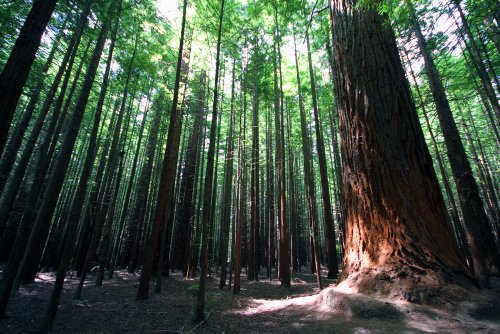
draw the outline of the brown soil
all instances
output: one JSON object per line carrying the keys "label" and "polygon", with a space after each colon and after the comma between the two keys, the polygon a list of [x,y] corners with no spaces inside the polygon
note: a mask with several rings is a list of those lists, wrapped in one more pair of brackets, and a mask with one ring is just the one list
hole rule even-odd
{"label": "brown soil", "polygon": [[[500,297],[498,292],[492,291],[477,293],[468,297],[468,302],[444,305],[439,308],[418,305],[402,301],[387,300],[351,293],[339,287],[330,287],[319,293],[315,283],[315,276],[304,273],[295,274],[291,289],[282,288],[277,280],[269,281],[264,279],[254,282],[242,281],[242,289],[239,295],[233,295],[229,289],[219,290],[215,274],[209,281],[207,297],[207,318],[203,324],[196,324],[192,322],[197,280],[183,280],[178,272],[163,280],[163,288],[160,294],[151,293],[149,301],[134,301],[139,275],[119,271],[112,280],[106,281],[102,287],[94,287],[90,280],[83,291],[84,301],[78,302],[70,300],[78,279],[73,277],[67,281],[53,331],[60,333],[280,333],[414,333],[429,332],[452,333],[500,333]],[[18,295],[12,298],[7,310],[7,318],[0,321],[0,333],[36,332],[48,300],[54,280],[53,274],[40,274],[35,283],[29,286],[22,287]],[[326,286],[334,281],[325,280]]]}

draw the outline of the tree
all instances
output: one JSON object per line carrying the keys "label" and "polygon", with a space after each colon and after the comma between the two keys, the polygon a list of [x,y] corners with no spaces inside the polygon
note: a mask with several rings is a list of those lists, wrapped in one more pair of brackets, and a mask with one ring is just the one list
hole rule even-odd
{"label": "tree", "polygon": [[473,262],[473,266],[476,277],[481,285],[489,286],[488,275],[500,273],[500,255],[495,244],[492,233],[471,167],[469,162],[456,125],[453,116],[441,79],[428,48],[426,40],[421,30],[413,8],[408,5],[414,32],[417,37],[419,47],[424,60],[431,91],[433,95],[447,150],[449,160],[457,188]]}
{"label": "tree", "polygon": [[49,231],[51,221],[64,180],[64,178],[68,169],[72,153],[81,125],[90,94],[107,37],[116,3],[114,0],[110,6],[96,43],[96,47],[92,55],[82,87],[67,128],[60,150],[57,155],[52,173],[49,180],[41,202],[40,209],[37,213],[26,251],[23,256],[18,275],[22,281],[29,280],[33,280],[42,254],[44,243]]}
{"label": "tree", "polygon": [[258,62],[259,52],[258,39],[255,38],[253,59],[253,85],[252,108],[252,137],[250,191],[250,213],[249,246],[249,255],[248,280],[258,280],[259,264],[259,226],[260,222],[259,211],[260,207],[259,202],[259,129],[258,121],[259,113],[259,99],[258,90],[259,82]]}
{"label": "tree", "polygon": [[159,233],[162,225],[164,229],[168,228],[164,222],[166,217],[170,217],[174,189],[175,173],[177,164],[179,143],[181,128],[181,109],[178,105],[180,80],[186,22],[187,0],[183,0],[183,5],[182,24],[178,54],[177,62],[177,66],[170,121],[168,132],[167,142],[162,169],[161,177],[153,225],[147,244],[144,262],[141,274],[140,284],[137,293],[136,300],[143,300],[148,298],[149,283],[152,273],[155,254],[157,247]]}
{"label": "tree", "polygon": [[451,207],[451,216],[454,227],[457,232],[457,238],[460,248],[463,250],[470,268],[472,260],[468,243],[466,239],[465,232],[461,223],[456,202],[454,198],[450,183],[438,148],[436,138],[432,129],[431,124],[427,115],[427,111],[425,107],[423,97],[419,87],[413,70],[408,58],[408,53],[404,50],[407,59],[411,77],[412,78],[419,102],[425,121],[427,129],[430,135],[436,158],[444,187],[445,192],[448,198],[448,201]]}
{"label": "tree", "polygon": [[3,191],[3,190],[13,166],[24,136],[28,127],[45,84],[44,78],[53,63],[56,52],[61,45],[63,33],[67,26],[68,21],[73,18],[71,15],[67,15],[63,23],[56,36],[49,55],[42,68],[37,74],[35,87],[31,93],[29,99],[29,101],[23,113],[21,118],[10,132],[9,140],[3,151],[2,158],[0,162],[0,195]]}
{"label": "tree", "polygon": [[309,226],[311,230],[312,250],[316,274],[319,288],[322,289],[321,276],[321,269],[319,256],[318,231],[318,223],[315,188],[314,179],[312,174],[313,172],[311,164],[312,159],[310,138],[307,128],[304,104],[301,89],[301,83],[295,35],[295,31],[294,30],[294,51],[297,83],[300,119],[301,134],[302,140],[302,151],[304,158],[304,179],[306,194],[306,200],[308,215]]}
{"label": "tree", "polygon": [[231,93],[231,102],[229,130],[226,156],[225,160],[224,181],[224,198],[221,219],[220,246],[219,251],[219,256],[221,263],[220,279],[219,288],[221,289],[225,286],[227,271],[227,263],[229,242],[229,238],[231,215],[231,201],[233,174],[234,146],[234,131],[235,105],[234,107],[235,93],[236,59],[233,58]]}
{"label": "tree", "polygon": [[42,200],[41,209],[34,223],[27,246],[20,264],[19,263],[20,258],[13,258],[8,277],[4,279],[2,290],[2,301],[0,304],[0,316],[5,315],[5,310],[15,276],[19,268],[19,273],[24,272],[30,263],[34,263],[38,264],[50,224],[51,219],[64,178],[75,143],[94,80],[107,35],[114,6],[111,4],[105,20],[96,43],[96,47],[93,53],[81,91],[68,127],[68,131],[65,137],[57,158],[52,176],[47,186],[47,189]]}
{"label": "tree", "polygon": [[243,69],[243,63],[242,61],[241,77],[240,82],[242,83],[241,94],[240,96],[243,101],[239,119],[238,168],[236,187],[238,203],[235,215],[235,235],[234,258],[234,284],[232,290],[233,294],[239,294],[241,286],[241,282],[242,252],[243,232],[243,228],[245,217],[245,205],[246,185],[245,168],[246,162],[245,145],[246,123],[246,109],[245,92],[246,74],[244,78],[243,76],[247,66]]}
{"label": "tree", "polygon": [[443,284],[453,282],[469,284],[472,277],[451,234],[451,226],[429,153],[420,128],[416,112],[398,55],[393,34],[384,17],[372,9],[358,8],[350,0],[333,0],[330,4],[330,15],[334,31],[335,89],[339,115],[343,160],[343,180],[346,229],[346,245],[341,280],[346,284],[352,283],[359,292],[397,295],[411,301],[430,301]]}
{"label": "tree", "polygon": [[172,257],[173,261],[172,268],[183,270],[183,276],[187,275],[189,260],[189,251],[191,240],[190,236],[193,230],[192,226],[194,222],[194,208],[196,200],[195,181],[198,154],[199,154],[200,139],[205,102],[206,78],[206,73],[202,73],[200,77],[200,86],[197,99],[192,131],[186,151],[185,166],[182,174],[181,185],[180,185],[182,194],[180,200],[178,211],[176,238],[172,241],[174,245]]}
{"label": "tree", "polygon": [[20,32],[9,58],[0,75],[0,156],[4,148],[11,123],[21,94],[41,41],[42,35],[56,6],[57,0],[35,0]]}
{"label": "tree", "polygon": [[62,257],[57,272],[56,279],[42,324],[42,328],[47,331],[52,330],[64,282],[69,265],[74,252],[77,225],[76,223],[79,219],[81,214],[82,208],[81,202],[83,201],[87,188],[96,152],[97,136],[109,80],[110,71],[118,28],[119,16],[117,16],[112,34],[110,47],[109,48],[106,69],[104,75],[98,102],[91,136],[84,164],[75,197],[71,206],[68,216],[68,225],[65,238]]}
{"label": "tree", "polygon": [[313,106],[313,110],[317,147],[319,163],[321,185],[324,213],[327,255],[328,271],[328,278],[337,278],[338,274],[337,253],[336,249],[334,223],[333,220],[330,193],[327,174],[326,158],[325,153],[325,148],[322,129],[319,117],[319,111],[316,92],[315,76],[312,61],[311,51],[308,32],[306,30],[306,41],[308,53],[309,72],[311,83],[311,95]]}
{"label": "tree", "polygon": [[492,85],[478,47],[475,41],[469,25],[462,8],[460,4],[460,0],[451,0],[458,12],[462,21],[462,26],[468,39],[469,50],[476,66],[481,82],[483,85],[485,92],[492,107],[495,112],[498,121],[500,121],[500,107],[499,102]]}
{"label": "tree", "polygon": [[[274,57],[277,64],[277,71],[275,67],[274,87],[275,91],[275,107],[276,143],[277,151],[276,155],[278,174],[278,190],[279,198],[278,202],[279,224],[279,270],[281,281],[281,285],[285,287],[290,287],[291,277],[290,270],[288,226],[286,208],[286,191],[285,168],[284,130],[284,117],[282,73],[281,63],[282,61],[281,55],[279,22],[278,21],[278,8],[276,3],[274,3],[274,16],[275,30],[274,41],[275,53]],[[279,85],[277,80],[279,76]]]}
{"label": "tree", "polygon": [[220,64],[220,56],[222,29],[222,25],[223,21],[225,0],[221,0],[218,30],[215,69],[214,92],[212,111],[212,118],[210,132],[210,139],[207,155],[207,159],[203,201],[202,222],[201,267],[199,285],[195,315],[195,321],[202,321],[205,316],[205,300],[206,278],[208,270],[208,236],[210,228],[210,217],[213,213],[211,213],[213,173],[214,165],[215,141],[217,121],[218,88]]}

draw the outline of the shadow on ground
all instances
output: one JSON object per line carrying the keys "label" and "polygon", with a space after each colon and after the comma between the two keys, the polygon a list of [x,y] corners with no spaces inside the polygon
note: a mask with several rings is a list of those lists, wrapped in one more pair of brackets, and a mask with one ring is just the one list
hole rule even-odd
{"label": "shadow on ground", "polygon": [[[138,274],[130,274],[125,271],[118,271],[113,279],[105,281],[103,287],[94,287],[91,275],[84,288],[82,301],[72,301],[71,296],[78,282],[77,277],[69,277],[66,282],[54,328],[55,333],[361,333],[410,333],[433,332],[456,333],[500,333],[500,309],[490,295],[499,296],[493,292],[478,302],[472,301],[444,309],[438,309],[402,302],[391,301],[338,291],[331,287],[326,289],[320,295],[315,276],[307,273],[295,273],[291,288],[283,288],[277,279],[269,281],[263,277],[258,281],[248,282],[242,272],[242,288],[239,295],[234,295],[227,287],[219,291],[217,274],[213,274],[209,280],[207,298],[207,320],[201,325],[192,322],[197,280],[184,280],[179,273],[172,273],[169,278],[163,279],[161,294],[151,293],[148,301],[134,301],[139,278]],[[7,310],[7,318],[0,321],[0,333],[16,333],[36,331],[46,307],[54,280],[52,272],[40,275],[34,284],[22,287],[17,295],[12,298]],[[324,279],[325,287],[335,282]]]}

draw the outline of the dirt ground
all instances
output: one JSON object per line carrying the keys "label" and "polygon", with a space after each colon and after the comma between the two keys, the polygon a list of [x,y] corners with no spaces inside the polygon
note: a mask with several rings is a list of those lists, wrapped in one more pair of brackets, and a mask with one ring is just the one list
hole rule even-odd
{"label": "dirt ground", "polygon": [[[139,275],[118,271],[113,279],[106,281],[102,287],[94,287],[91,276],[83,291],[83,301],[74,302],[71,298],[78,279],[68,278],[54,326],[54,332],[59,333],[419,333],[428,332],[451,333],[500,333],[500,302],[499,293],[494,291],[483,292],[478,298],[488,297],[489,301],[478,306],[472,301],[456,307],[430,308],[401,301],[383,300],[344,292],[332,287],[325,289],[321,294],[316,284],[315,276],[305,273],[295,273],[291,288],[281,288],[278,280],[268,281],[262,276],[260,281],[248,282],[242,274],[242,288],[239,295],[233,295],[229,289],[219,290],[217,276],[213,274],[209,281],[207,297],[207,317],[205,323],[197,324],[192,322],[197,280],[183,280],[180,273],[173,273],[163,280],[162,292],[158,294],[151,293],[148,301],[134,301]],[[0,320],[0,333],[19,333],[36,332],[49,297],[54,280],[54,274],[41,274],[33,285],[22,287],[18,295],[12,298],[7,310],[7,318]],[[332,280],[324,280],[325,286],[332,284]]]}

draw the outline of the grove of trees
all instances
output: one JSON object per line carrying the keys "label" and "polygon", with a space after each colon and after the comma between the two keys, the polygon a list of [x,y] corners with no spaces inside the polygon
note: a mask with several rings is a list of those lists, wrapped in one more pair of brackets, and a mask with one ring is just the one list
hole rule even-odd
{"label": "grove of trees", "polygon": [[207,277],[216,271],[220,289],[227,287],[235,294],[240,293],[242,274],[249,280],[279,280],[283,289],[291,286],[296,272],[309,271],[315,274],[319,288],[324,288],[322,278],[335,279],[361,293],[395,297],[418,303],[431,303],[452,284],[467,289],[489,289],[491,277],[500,276],[500,131],[500,11],[495,0],[289,0],[182,0],[161,10],[174,0],[29,0],[0,2],[0,269],[0,319],[9,314],[9,300],[21,286],[35,281],[38,271],[56,271],[56,280],[40,326],[46,331],[52,330],[66,276],[71,272],[80,278],[73,299],[82,300],[90,276],[98,287],[118,270],[141,273],[135,299],[148,300],[152,283],[156,294],[161,291],[162,280],[174,270],[198,281],[195,319],[204,320]]}

